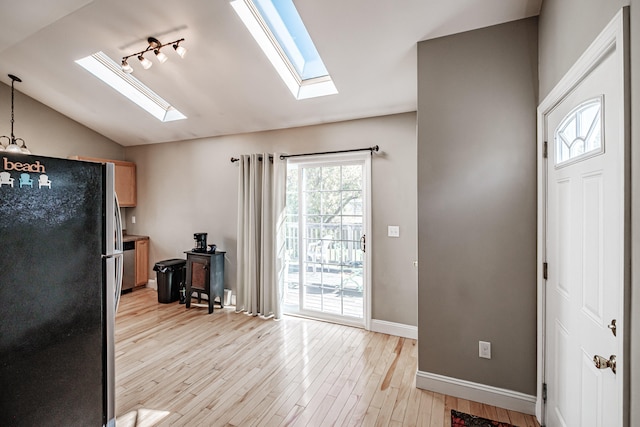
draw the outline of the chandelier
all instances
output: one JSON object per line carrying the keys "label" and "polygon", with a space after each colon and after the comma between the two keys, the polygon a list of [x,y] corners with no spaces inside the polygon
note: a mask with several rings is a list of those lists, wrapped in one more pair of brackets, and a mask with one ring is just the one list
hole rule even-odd
{"label": "chandelier", "polygon": [[[27,147],[24,139],[14,137],[14,82],[22,82],[21,78],[11,74],[7,74],[12,81],[11,88],[11,137],[4,135],[0,137],[1,138],[6,138],[9,142],[6,147],[0,143],[0,150],[6,150],[7,152],[18,153],[31,154],[30,150]],[[22,145],[18,147],[17,141],[21,141]]]}

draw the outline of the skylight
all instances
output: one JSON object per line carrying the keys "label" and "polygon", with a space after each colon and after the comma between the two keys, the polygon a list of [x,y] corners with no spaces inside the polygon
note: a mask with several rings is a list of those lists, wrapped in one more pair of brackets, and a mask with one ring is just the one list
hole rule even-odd
{"label": "skylight", "polygon": [[230,3],[294,96],[298,99],[302,99],[327,95],[338,93],[336,88],[297,11],[291,0],[232,0]]}
{"label": "skylight", "polygon": [[158,119],[164,122],[186,119],[186,117],[153,91],[137,79],[129,74],[123,72],[120,65],[115,62],[102,52],[97,53],[75,61],[80,65],[104,82]]}

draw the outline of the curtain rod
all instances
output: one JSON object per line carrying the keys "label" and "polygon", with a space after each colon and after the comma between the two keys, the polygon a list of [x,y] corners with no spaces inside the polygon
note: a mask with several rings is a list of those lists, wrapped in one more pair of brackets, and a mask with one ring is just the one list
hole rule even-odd
{"label": "curtain rod", "polygon": [[[237,158],[231,157],[230,161],[233,163],[238,161],[241,159]],[[270,154],[269,158],[272,162],[273,160],[273,155],[272,157]],[[261,157],[257,158],[261,161],[264,159]]]}
{"label": "curtain rod", "polygon": [[280,158],[281,160],[287,158],[294,157],[307,156],[318,155],[333,154],[353,152],[366,151],[370,151],[371,153],[379,151],[379,145],[374,145],[376,146],[371,147],[356,149],[343,150],[333,151],[322,152],[308,153],[299,154],[285,155],[281,155]]}
{"label": "curtain rod", "polygon": [[[292,157],[308,156],[317,155],[334,154],[354,152],[365,151],[370,151],[372,155],[374,151],[377,152],[379,151],[379,145],[374,145],[376,146],[371,147],[356,149],[343,150],[333,151],[320,152],[310,153],[294,154],[290,155],[281,155],[280,158],[281,160]],[[232,157],[231,160],[232,163],[240,160],[240,159]]]}

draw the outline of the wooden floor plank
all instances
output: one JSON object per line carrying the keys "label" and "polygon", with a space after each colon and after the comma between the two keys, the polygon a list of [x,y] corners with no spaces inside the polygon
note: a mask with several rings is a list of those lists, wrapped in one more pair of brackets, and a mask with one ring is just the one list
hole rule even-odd
{"label": "wooden floor plank", "polygon": [[385,399],[378,415],[376,422],[376,426],[386,426],[391,423],[391,419],[395,405],[398,400],[399,390],[398,388],[392,387],[386,392]]}
{"label": "wooden floor plank", "polygon": [[497,420],[498,416],[496,409],[494,406],[488,405],[484,404],[486,405],[483,405],[483,417],[489,419],[493,420]]}
{"label": "wooden floor plank", "polygon": [[[409,396],[406,402],[406,407],[403,415],[402,424],[405,426],[412,427],[417,426],[418,422],[420,403],[421,396],[423,392],[419,389],[412,385]],[[401,414],[393,414],[398,416]]]}
{"label": "wooden floor plank", "polygon": [[116,320],[116,410],[119,425],[126,427],[159,426],[409,426],[449,427],[451,409],[526,427],[539,427],[535,417],[475,402],[418,389],[414,384],[418,358],[416,341],[334,324],[287,316],[280,321],[266,320],[234,312],[232,308],[216,309],[212,315],[201,309],[187,309],[178,303],[159,304],[154,290],[142,289],[122,296]]}
{"label": "wooden floor plank", "polygon": [[395,403],[391,419],[393,421],[403,422],[406,412],[410,394],[413,389],[415,389],[415,374],[416,374],[414,366],[417,366],[417,362],[416,358],[412,357],[411,352],[415,344],[415,340],[406,340],[405,344],[407,347],[404,351],[405,353],[402,359],[402,363],[405,367],[402,375],[398,375],[399,380],[397,384],[392,383],[392,386],[397,387],[399,391],[397,399]]}
{"label": "wooden floor plank", "polygon": [[511,423],[520,427],[522,427],[526,426],[526,422],[524,414],[518,412],[512,411],[508,411]]}
{"label": "wooden floor plank", "polygon": [[483,412],[482,404],[478,402],[471,401],[470,403],[469,401],[469,414],[480,417],[484,417]]}
{"label": "wooden floor plank", "polygon": [[[338,401],[338,398],[336,398],[336,403],[334,403],[336,413],[341,407],[341,409],[334,421],[332,418],[332,412],[334,408],[331,409],[327,417],[326,425],[323,419],[322,425],[340,426],[345,425],[347,420],[358,401],[358,397],[354,395],[350,395],[343,401]],[[337,402],[341,402],[337,405],[336,404]]]}
{"label": "wooden floor plank", "polygon": [[445,419],[450,419],[450,415],[445,415],[445,395],[438,393],[433,393],[433,407],[431,417],[430,427],[440,427],[444,426]]}
{"label": "wooden floor plank", "polygon": [[457,408],[458,403],[458,399],[454,397],[445,395],[445,407],[444,412],[445,410],[444,423],[444,427],[451,427],[451,417],[446,415],[451,413],[451,410]]}
{"label": "wooden floor plank", "polygon": [[496,408],[496,412],[497,416],[493,419],[496,421],[508,423],[510,423],[510,420],[509,415],[507,410],[502,408]]}
{"label": "wooden floor plank", "polygon": [[462,399],[458,399],[457,406],[456,410],[462,412],[466,413],[470,413],[470,403],[468,400]]}
{"label": "wooden floor plank", "polygon": [[433,410],[434,392],[428,391],[420,393],[421,397],[420,401],[420,405],[418,411],[418,421],[417,425],[420,427],[427,427],[431,426],[431,419],[433,414]]}

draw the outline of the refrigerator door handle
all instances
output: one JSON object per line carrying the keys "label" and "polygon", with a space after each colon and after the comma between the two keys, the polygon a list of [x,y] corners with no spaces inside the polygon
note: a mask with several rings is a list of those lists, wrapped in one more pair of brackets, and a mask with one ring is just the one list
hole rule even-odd
{"label": "refrigerator door handle", "polygon": [[114,191],[115,205],[114,219],[115,223],[115,249],[114,254],[116,257],[116,269],[115,304],[115,312],[117,312],[122,288],[123,280],[123,230],[119,204],[117,195]]}
{"label": "refrigerator door handle", "polygon": [[119,304],[120,299],[120,295],[122,287],[123,269],[123,253],[116,253],[107,257],[115,258],[116,279],[114,308],[116,313],[117,312]]}
{"label": "refrigerator door handle", "polygon": [[118,252],[110,255],[102,255],[100,256],[104,259],[114,258],[117,259],[123,256],[123,253]]}
{"label": "refrigerator door handle", "polygon": [[115,185],[114,165],[106,162],[106,193],[107,197],[105,214],[106,218],[106,240],[105,261],[107,274],[105,299],[106,335],[105,393],[105,426],[115,427],[115,346],[114,342],[115,318],[119,302],[122,283],[123,267],[123,248],[122,225],[119,205],[115,191]]}

